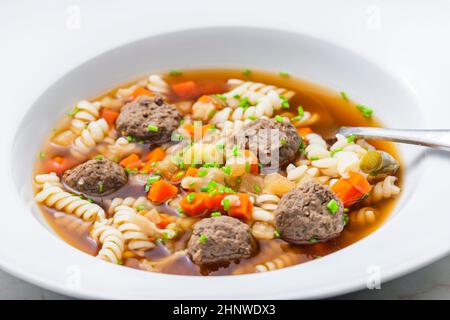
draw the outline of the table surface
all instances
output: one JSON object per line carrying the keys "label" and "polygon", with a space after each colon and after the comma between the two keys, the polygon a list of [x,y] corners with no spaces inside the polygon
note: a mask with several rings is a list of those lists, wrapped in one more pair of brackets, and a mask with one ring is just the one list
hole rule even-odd
{"label": "table surface", "polygon": [[[444,86],[429,88],[433,70],[428,70],[425,58],[428,54],[435,60],[442,59],[444,68],[448,67],[449,41],[442,41],[444,35],[448,37],[450,2],[434,1],[433,6],[417,1],[352,0],[338,4],[333,1],[320,0],[312,2],[280,0],[276,2],[281,14],[271,17],[254,13],[257,7],[264,4],[265,0],[251,1],[230,0],[219,10],[208,5],[208,1],[193,0],[185,11],[175,10],[172,1],[151,1],[129,0],[125,1],[45,0],[37,1],[5,1],[0,4],[0,35],[3,57],[0,61],[0,87],[12,97],[21,98],[20,93],[26,90],[30,99],[36,97],[54,80],[68,70],[97,53],[131,40],[144,37],[151,32],[156,33],[171,29],[179,29],[186,26],[231,25],[258,25],[295,30],[328,39],[345,47],[350,47],[377,61],[381,61],[408,82],[427,103],[440,103],[435,91],[440,91],[441,96],[447,92]],[[446,257],[418,271],[387,283],[383,283],[380,290],[367,290],[346,295],[338,298],[366,299],[450,299],[450,257]],[[0,299],[66,299],[68,298],[30,284],[0,271]],[[148,17],[170,17],[170,23],[158,23]],[[448,126],[448,119],[443,119],[436,126]],[[31,74],[33,82],[25,81]],[[274,5],[273,1],[267,1],[266,5]],[[427,46],[418,47],[418,42]],[[322,10],[327,6],[333,9]],[[130,10],[138,7],[142,10]],[[191,17],[203,17],[198,20]]]}

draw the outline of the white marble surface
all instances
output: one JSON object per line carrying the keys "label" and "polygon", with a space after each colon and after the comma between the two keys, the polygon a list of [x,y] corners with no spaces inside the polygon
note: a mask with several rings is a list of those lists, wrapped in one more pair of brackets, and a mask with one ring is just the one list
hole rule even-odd
{"label": "white marble surface", "polygon": [[[188,10],[182,12],[176,11],[176,4],[169,0],[138,0],[116,1],[59,0],[23,1],[1,1],[0,6],[0,38],[2,59],[0,59],[0,86],[11,98],[24,99],[21,93],[26,91],[30,103],[53,81],[69,69],[99,52],[131,40],[143,37],[152,32],[182,28],[188,24],[192,26],[219,25],[261,25],[294,30],[330,39],[343,46],[351,48],[383,63],[406,80],[416,91],[422,103],[441,103],[443,97],[448,95],[448,82],[438,83],[431,82],[436,72],[449,72],[450,45],[446,38],[450,29],[450,2],[446,1],[419,1],[349,0],[337,5],[335,1],[318,0],[313,1],[262,0],[254,1],[228,0],[224,6],[214,8],[211,1],[192,0]],[[418,271],[383,285],[381,290],[363,291],[347,295],[342,298],[399,299],[450,299],[450,256]],[[67,298],[36,287],[0,271],[0,299],[62,299]],[[274,6],[272,17],[259,14],[257,8],[262,5]],[[427,59],[443,61],[439,70],[428,67]],[[448,119],[443,119],[434,126],[448,126]],[[80,24],[71,18],[76,12],[80,13]],[[12,120],[17,114],[12,108],[8,113]],[[333,10],[323,10],[332,4]],[[14,215],[14,209],[11,205],[10,212]]]}

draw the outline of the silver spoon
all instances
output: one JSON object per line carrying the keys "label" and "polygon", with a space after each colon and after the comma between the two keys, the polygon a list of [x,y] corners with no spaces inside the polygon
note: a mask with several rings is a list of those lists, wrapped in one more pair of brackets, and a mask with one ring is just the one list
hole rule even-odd
{"label": "silver spoon", "polygon": [[377,140],[391,141],[424,146],[442,150],[450,151],[450,130],[446,129],[401,129],[371,128],[373,127],[341,127],[337,132],[345,136],[350,136],[352,135],[358,138],[363,138]]}

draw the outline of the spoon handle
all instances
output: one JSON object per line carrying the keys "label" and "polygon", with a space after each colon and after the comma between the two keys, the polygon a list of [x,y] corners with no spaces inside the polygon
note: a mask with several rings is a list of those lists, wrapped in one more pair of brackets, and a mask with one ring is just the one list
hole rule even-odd
{"label": "spoon handle", "polygon": [[446,129],[426,130],[398,129],[375,128],[369,127],[341,127],[337,133],[347,136],[353,135],[358,138],[364,138],[376,140],[381,140],[405,143],[419,145],[444,150],[450,151],[450,130]]}

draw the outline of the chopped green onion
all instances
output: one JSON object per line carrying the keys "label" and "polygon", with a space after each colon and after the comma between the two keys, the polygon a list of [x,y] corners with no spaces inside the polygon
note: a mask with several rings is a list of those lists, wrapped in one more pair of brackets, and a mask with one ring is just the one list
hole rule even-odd
{"label": "chopped green onion", "polygon": [[298,106],[297,111],[298,111],[298,115],[302,117],[303,117],[304,113],[304,110],[302,106]]}
{"label": "chopped green onion", "polygon": [[187,197],[187,201],[190,203],[192,203],[195,198],[195,193],[189,193]]}
{"label": "chopped green onion", "polygon": [[104,159],[103,155],[98,155],[93,158],[96,160],[103,160]]}
{"label": "chopped green onion", "polygon": [[251,170],[251,166],[249,162],[245,162],[245,170],[248,174]]}
{"label": "chopped green onion", "polygon": [[282,108],[287,109],[291,108],[290,107],[289,101],[284,97],[285,96],[280,95],[281,103]]}
{"label": "chopped green onion", "polygon": [[146,208],[145,205],[138,205],[136,208],[136,209],[138,212],[144,210]]}
{"label": "chopped green onion", "polygon": [[233,156],[237,157],[239,154],[239,150],[237,145],[235,145],[232,150]]}
{"label": "chopped green onion", "polygon": [[340,94],[343,99],[348,102],[349,100],[347,93],[345,91],[341,91]]}
{"label": "chopped green onion", "polygon": [[355,141],[356,137],[353,135],[351,135],[347,137],[347,141],[348,143],[352,143]]}
{"label": "chopped green onion", "polygon": [[176,133],[177,134],[173,134],[172,137],[172,141],[183,141],[184,137],[183,135]]}
{"label": "chopped green onion", "polygon": [[284,118],[282,116],[278,115],[276,115],[274,119],[278,122],[282,123],[284,120]]}
{"label": "chopped green onion", "polygon": [[249,69],[244,69],[242,72],[242,73],[244,76],[248,76],[251,75],[252,71]]}
{"label": "chopped green onion", "polygon": [[217,143],[216,146],[217,149],[221,149],[221,150],[225,148],[224,144],[222,143]]}
{"label": "chopped green onion", "polygon": [[292,123],[293,122],[301,120],[302,116],[298,116],[300,115],[296,116],[290,119]]}
{"label": "chopped green onion", "polygon": [[46,155],[46,153],[44,152],[39,152],[39,157],[41,160],[45,159]]}
{"label": "chopped green onion", "polygon": [[221,216],[221,213],[219,212],[212,212],[211,215],[211,217],[216,217]]}
{"label": "chopped green onion", "polygon": [[313,161],[319,160],[319,157],[311,157],[310,160]]}
{"label": "chopped green onion", "polygon": [[201,170],[199,170],[197,175],[199,176],[197,177],[203,177],[207,175],[208,171],[209,170],[203,169]]}
{"label": "chopped green onion", "polygon": [[280,141],[281,146],[287,145],[285,144],[287,143],[286,139],[282,138]]}
{"label": "chopped green onion", "polygon": [[228,211],[230,208],[230,203],[229,199],[225,199],[227,198],[223,199],[223,206],[225,211]]}
{"label": "chopped green onion", "polygon": [[339,206],[335,199],[331,199],[327,204],[326,206],[330,213],[334,215],[339,210]]}
{"label": "chopped green onion", "polygon": [[261,191],[261,187],[259,185],[255,184],[253,187],[253,188],[256,193],[260,193]]}
{"label": "chopped green onion", "polygon": [[207,236],[203,234],[201,234],[199,238],[200,243],[201,242],[205,242],[204,241],[208,240]]}
{"label": "chopped green onion", "polygon": [[151,185],[152,184],[157,181],[161,179],[160,178],[159,176],[149,176],[147,180],[147,184]]}
{"label": "chopped green onion", "polygon": [[250,106],[250,101],[249,103],[248,97],[243,97],[245,98],[241,99],[238,105],[238,107],[246,109]]}
{"label": "chopped green onion", "polygon": [[274,235],[276,238],[280,238],[281,236],[281,234],[279,230],[274,230]]}
{"label": "chopped green onion", "polygon": [[99,193],[103,193],[104,191],[104,186],[103,182],[100,181],[98,184],[98,189]]}
{"label": "chopped green onion", "polygon": [[280,76],[284,77],[288,77],[291,75],[286,71],[280,71],[279,74]]}
{"label": "chopped green onion", "polygon": [[236,191],[229,187],[225,187],[224,191],[227,193],[234,194],[236,193]]}
{"label": "chopped green onion", "polygon": [[337,148],[335,149],[330,151],[330,155],[333,157],[336,153],[343,151],[343,148]]}
{"label": "chopped green onion", "polygon": [[368,119],[372,117],[373,113],[373,109],[372,109],[360,104],[359,104],[355,106],[357,107],[356,108],[362,113],[363,117]]}
{"label": "chopped green onion", "polygon": [[148,125],[147,129],[152,132],[156,132],[158,131],[158,127],[155,125],[150,125],[152,124]]}
{"label": "chopped green onion", "polygon": [[225,167],[222,167],[222,171],[228,175],[232,174],[231,173],[231,167],[227,166],[223,166]]}
{"label": "chopped green onion", "polygon": [[312,243],[313,244],[318,242],[317,238],[314,236],[313,236],[309,239],[309,243]]}
{"label": "chopped green onion", "polygon": [[343,216],[343,222],[345,226],[348,222],[349,220],[349,219],[348,215],[344,213]]}
{"label": "chopped green onion", "polygon": [[79,111],[81,111],[77,106],[73,108],[68,114],[68,116],[72,117],[76,115]]}
{"label": "chopped green onion", "polygon": [[222,94],[221,94],[216,94],[216,97],[224,101],[228,98],[224,95]]}
{"label": "chopped green onion", "polygon": [[174,69],[170,71],[169,74],[171,76],[180,76],[184,73],[180,70],[178,69]]}
{"label": "chopped green onion", "polygon": [[256,116],[252,115],[248,116],[248,119],[251,120],[256,120],[257,119]]}

